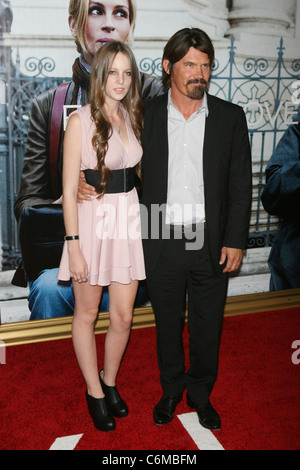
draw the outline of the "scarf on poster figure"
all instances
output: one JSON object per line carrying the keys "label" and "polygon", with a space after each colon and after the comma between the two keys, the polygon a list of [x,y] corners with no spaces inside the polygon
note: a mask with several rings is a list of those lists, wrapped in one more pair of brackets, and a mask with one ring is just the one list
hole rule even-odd
{"label": "scarf on poster figure", "polygon": [[87,64],[82,56],[76,59],[73,65],[73,72],[72,79],[75,84],[72,97],[72,104],[78,104],[85,105],[88,101],[88,94],[90,85],[91,67]]}

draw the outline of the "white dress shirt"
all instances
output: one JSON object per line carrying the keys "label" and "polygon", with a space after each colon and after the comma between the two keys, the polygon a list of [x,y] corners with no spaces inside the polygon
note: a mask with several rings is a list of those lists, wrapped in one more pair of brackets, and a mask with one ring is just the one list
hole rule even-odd
{"label": "white dress shirt", "polygon": [[186,120],[177,108],[172,102],[170,89],[168,103],[168,135],[169,149],[168,172],[168,188],[166,214],[166,224],[183,224],[188,225],[192,223],[201,223],[205,221],[204,197],[203,166],[203,147],[206,118],[208,114],[207,97],[205,92],[200,108]]}

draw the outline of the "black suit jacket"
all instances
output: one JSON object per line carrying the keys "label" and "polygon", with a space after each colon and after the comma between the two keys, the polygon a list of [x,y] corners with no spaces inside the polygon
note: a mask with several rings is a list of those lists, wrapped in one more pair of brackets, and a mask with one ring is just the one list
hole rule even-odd
{"label": "black suit jacket", "polygon": [[[251,173],[251,156],[246,118],[243,109],[239,106],[212,96],[208,94],[207,99],[209,113],[206,119],[203,154],[203,169],[205,200],[205,212],[209,251],[216,272],[222,272],[219,263],[222,246],[244,249],[247,243],[249,222],[251,207],[252,180]],[[143,189],[141,201],[142,205],[142,221],[145,262],[148,270],[154,270],[161,251],[162,243],[161,235],[155,239],[151,234],[151,206],[164,206],[167,200],[168,170],[168,94],[164,94],[146,102],[143,141],[144,150],[143,161]]]}

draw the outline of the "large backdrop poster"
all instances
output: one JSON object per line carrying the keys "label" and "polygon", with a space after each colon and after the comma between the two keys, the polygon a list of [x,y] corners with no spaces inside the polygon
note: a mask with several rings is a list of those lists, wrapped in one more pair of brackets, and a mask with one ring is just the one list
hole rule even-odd
{"label": "large backdrop poster", "polygon": [[[229,280],[229,295],[236,295],[268,291],[270,275],[268,264],[269,252],[278,228],[278,218],[266,213],[260,201],[265,182],[265,168],[282,135],[296,118],[300,100],[300,0],[252,0],[163,0],[136,0],[137,20],[129,42],[134,51],[140,70],[156,77],[161,76],[161,58],[164,45],[172,34],[183,27],[198,27],[206,31],[212,39],[215,47],[216,55],[210,86],[210,93],[243,106],[247,118],[252,150],[253,190],[252,212],[248,246],[240,271]],[[62,82],[70,80],[73,63],[78,54],[68,23],[68,0],[0,0],[0,46],[1,50],[0,73],[0,149],[1,235],[1,271],[13,273],[20,261],[20,247],[18,237],[18,229],[13,208],[18,191],[30,117],[30,105],[34,96]],[[91,5],[100,9],[115,2],[104,0],[100,2],[90,1]],[[28,287],[24,288],[24,303]]]}

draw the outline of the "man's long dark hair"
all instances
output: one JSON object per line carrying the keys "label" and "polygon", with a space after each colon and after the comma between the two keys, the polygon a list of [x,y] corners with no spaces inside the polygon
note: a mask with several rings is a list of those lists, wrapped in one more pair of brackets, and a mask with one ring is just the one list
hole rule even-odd
{"label": "man's long dark hair", "polygon": [[211,67],[213,65],[214,57],[214,47],[208,35],[203,31],[197,28],[184,28],[174,34],[169,40],[165,46],[162,61],[166,59],[170,61],[170,69],[168,74],[163,69],[162,80],[164,85],[167,89],[171,87],[171,75],[174,64],[182,59],[188,52],[191,47],[192,47],[208,55]]}

